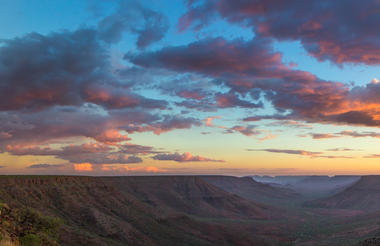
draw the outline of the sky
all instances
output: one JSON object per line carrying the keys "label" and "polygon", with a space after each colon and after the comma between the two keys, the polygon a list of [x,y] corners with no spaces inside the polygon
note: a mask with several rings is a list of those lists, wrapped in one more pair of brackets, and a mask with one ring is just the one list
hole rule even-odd
{"label": "sky", "polygon": [[325,175],[380,174],[380,28],[380,0],[346,1],[292,0],[285,1],[267,0],[246,1],[242,0],[190,0],[180,1],[150,0],[140,1],[82,0],[0,0],[0,129],[0,174],[109,175],[173,175],[177,174],[270,175],[301,175],[310,174]]}

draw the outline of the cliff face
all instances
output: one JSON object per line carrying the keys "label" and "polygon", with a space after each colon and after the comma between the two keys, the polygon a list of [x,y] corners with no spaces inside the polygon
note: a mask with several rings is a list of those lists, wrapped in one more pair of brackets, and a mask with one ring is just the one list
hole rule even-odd
{"label": "cliff face", "polygon": [[33,208],[48,216],[53,216],[63,221],[59,234],[59,244],[65,245],[174,245],[200,245],[225,245],[265,245],[264,236],[260,235],[265,228],[244,228],[240,226],[234,226],[212,221],[221,219],[236,220],[242,219],[251,220],[263,220],[280,215],[279,211],[266,206],[254,203],[220,189],[206,182],[198,177],[114,177],[110,178],[42,176],[0,176],[0,201],[5,202],[11,207],[18,208]]}

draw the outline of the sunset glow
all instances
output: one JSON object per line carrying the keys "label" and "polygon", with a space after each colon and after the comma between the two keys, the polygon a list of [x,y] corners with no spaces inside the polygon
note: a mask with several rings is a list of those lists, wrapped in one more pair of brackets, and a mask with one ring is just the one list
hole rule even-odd
{"label": "sunset glow", "polygon": [[342,7],[339,1],[309,1],[293,0],[286,4],[280,1],[230,1],[226,0],[192,1],[91,1],[59,0],[53,1],[19,0],[9,1],[0,11],[0,174],[140,175],[185,174],[268,175],[311,174],[380,174],[380,28],[379,1],[351,1]]}

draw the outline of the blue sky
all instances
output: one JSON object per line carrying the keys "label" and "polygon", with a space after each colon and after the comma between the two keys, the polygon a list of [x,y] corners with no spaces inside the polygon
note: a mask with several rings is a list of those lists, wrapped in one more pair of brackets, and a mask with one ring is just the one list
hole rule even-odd
{"label": "blue sky", "polygon": [[[379,4],[366,1],[359,8],[354,1],[343,8],[353,17],[349,22],[340,12],[343,7],[335,2],[326,7],[312,0],[312,9],[292,0],[285,6],[263,1],[255,3],[235,3],[231,1],[196,1],[192,4],[185,1],[51,1],[1,0],[0,19],[0,61],[0,78],[4,78],[0,90],[4,101],[0,103],[0,117],[11,122],[0,124],[0,173],[54,173],[106,175],[125,174],[219,173],[240,175],[249,174],[281,174],[292,169],[295,174],[314,173],[336,174],[345,173],[380,173],[377,163],[380,134],[380,107],[377,99],[380,62],[378,44],[371,42],[379,37],[375,19],[367,9],[377,9]],[[332,13],[327,19],[320,19],[328,10]],[[180,28],[181,20],[187,23],[186,28]],[[121,39],[112,39],[112,35],[120,35]],[[366,16],[363,21],[355,16]],[[256,120],[243,120],[250,117]]]}

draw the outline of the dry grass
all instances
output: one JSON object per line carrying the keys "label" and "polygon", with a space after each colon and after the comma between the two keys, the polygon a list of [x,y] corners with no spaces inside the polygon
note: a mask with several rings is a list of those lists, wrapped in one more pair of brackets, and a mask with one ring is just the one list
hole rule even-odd
{"label": "dry grass", "polygon": [[13,243],[11,240],[7,239],[2,239],[4,240],[0,241],[0,246],[18,246],[18,244]]}

